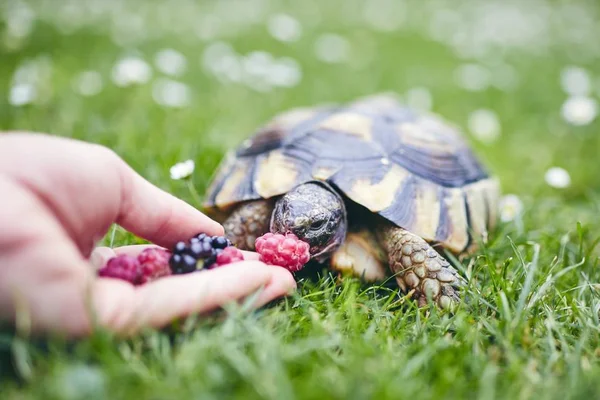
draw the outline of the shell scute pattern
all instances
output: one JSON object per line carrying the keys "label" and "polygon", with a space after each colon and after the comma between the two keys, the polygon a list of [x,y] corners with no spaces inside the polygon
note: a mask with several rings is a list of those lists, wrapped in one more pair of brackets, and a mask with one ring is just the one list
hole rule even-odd
{"label": "shell scute pattern", "polygon": [[433,115],[418,113],[401,105],[391,96],[383,95],[360,99],[345,106],[324,106],[297,109],[281,114],[268,123],[235,152],[229,154],[220,167],[206,197],[206,208],[223,208],[240,201],[271,197],[284,194],[296,185],[315,179],[329,182],[352,200],[428,241],[435,241],[455,252],[461,252],[473,242],[472,235],[485,237],[492,223],[498,183],[488,175],[465,141],[459,129]]}

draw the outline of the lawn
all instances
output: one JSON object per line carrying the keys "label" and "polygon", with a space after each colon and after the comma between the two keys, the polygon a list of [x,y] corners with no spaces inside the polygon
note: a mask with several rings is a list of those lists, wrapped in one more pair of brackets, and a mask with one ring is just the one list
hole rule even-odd
{"label": "lawn", "polygon": [[[199,207],[186,182],[169,179],[170,166],[191,158],[197,166],[191,182],[201,196],[223,154],[275,114],[291,107],[345,101],[381,91],[395,91],[412,107],[434,111],[463,128],[478,155],[500,180],[503,192],[521,212],[502,207],[503,220],[482,251],[455,264],[469,279],[464,301],[453,315],[430,307],[418,309],[392,286],[374,287],[319,271],[318,277],[301,278],[297,294],[252,313],[239,306],[208,320],[190,321],[175,332],[150,331],[123,342],[103,333],[75,344],[52,340],[40,343],[6,332],[0,333],[0,399],[235,398],[353,398],[434,398],[587,399],[600,397],[600,162],[600,125],[596,115],[600,93],[600,8],[595,1],[484,1],[304,0],[300,2],[265,0],[226,1],[4,0],[0,6],[0,128],[37,130],[104,144],[117,152],[149,181]],[[117,228],[104,241],[115,246],[141,241]]]}

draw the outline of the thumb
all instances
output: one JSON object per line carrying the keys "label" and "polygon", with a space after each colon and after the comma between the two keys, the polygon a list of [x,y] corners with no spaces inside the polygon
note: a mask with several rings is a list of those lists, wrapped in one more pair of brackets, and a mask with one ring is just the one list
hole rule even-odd
{"label": "thumb", "polygon": [[187,203],[160,189],[143,178],[128,165],[119,158],[116,162],[118,162],[121,185],[121,201],[116,222],[124,228],[135,234],[156,244],[167,247],[171,246],[177,241],[189,238],[201,232],[211,235],[224,235],[224,230],[221,225]]}

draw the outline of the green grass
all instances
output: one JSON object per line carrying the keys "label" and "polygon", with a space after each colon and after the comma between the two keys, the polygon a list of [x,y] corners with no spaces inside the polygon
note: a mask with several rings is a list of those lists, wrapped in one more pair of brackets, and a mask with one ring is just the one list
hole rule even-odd
{"label": "green grass", "polygon": [[[511,398],[597,398],[600,394],[600,269],[600,179],[598,157],[600,136],[598,120],[581,128],[565,123],[559,111],[567,96],[560,87],[560,72],[570,64],[586,68],[594,78],[591,95],[597,100],[600,90],[597,2],[507,2],[536,22],[520,26],[514,15],[493,38],[506,37],[505,46],[490,48],[470,59],[428,35],[432,21],[443,21],[453,9],[461,19],[444,37],[483,19],[474,1],[442,2],[375,2],[374,11],[393,3],[397,11],[380,13],[380,27],[389,15],[403,16],[403,23],[393,31],[378,30],[364,22],[364,1],[234,2],[130,1],[121,9],[112,1],[57,2],[40,0],[27,2],[40,19],[22,40],[8,34],[7,22],[0,23],[0,128],[36,130],[101,143],[114,149],[142,175],[160,187],[192,203],[193,198],[184,183],[169,180],[169,166],[191,157],[198,165],[192,181],[201,194],[224,151],[240,141],[271,116],[290,107],[342,101],[384,90],[404,94],[413,87],[427,87],[433,99],[432,110],[466,129],[469,113],[480,108],[495,110],[503,130],[496,142],[487,145],[471,136],[473,147],[502,183],[504,193],[518,194],[525,206],[521,222],[502,223],[483,250],[457,267],[470,278],[465,300],[453,316],[431,308],[418,309],[393,289],[369,287],[351,279],[338,280],[324,272],[317,281],[301,280],[298,293],[254,313],[235,307],[211,320],[191,321],[177,334],[151,331],[124,342],[103,334],[71,345],[54,339],[40,343],[5,332],[0,335],[0,399],[201,398]],[[201,67],[201,53],[215,40],[226,41],[241,55],[258,50],[295,59],[303,71],[299,85],[260,92],[238,83],[221,82]],[[177,79],[190,87],[193,96],[189,106],[174,110],[157,105],[152,96],[152,83],[161,75],[155,68],[150,83],[121,89],[111,82],[111,68],[126,50],[135,50],[150,63],[161,48],[175,48],[187,57],[188,71]],[[476,92],[464,90],[453,80],[456,67],[473,61],[493,70],[511,64],[518,81],[510,91],[492,87]],[[14,71],[27,60],[50,61],[50,74],[40,77],[38,102],[18,108],[7,103]],[[351,43],[349,59],[339,64],[327,64],[315,58],[314,41],[323,33],[339,33]],[[268,15],[284,10],[300,21],[303,29],[299,41],[285,44],[273,39],[264,25]],[[72,78],[85,69],[99,71],[105,84],[101,93],[86,98],[73,91]],[[567,189],[554,189],[544,182],[545,171],[555,165],[570,172],[572,183]],[[115,31],[112,14],[135,27],[135,14],[144,24],[143,36]],[[222,19],[215,39],[201,39],[194,35],[199,29],[207,33],[215,15]],[[137,242],[137,238],[117,230],[114,246]],[[99,14],[77,12],[79,5],[94,5]],[[466,32],[466,38],[484,38],[481,32]],[[5,6],[2,12],[7,19],[15,19]],[[534,34],[538,23],[548,29]],[[492,8],[486,15],[503,15]]]}

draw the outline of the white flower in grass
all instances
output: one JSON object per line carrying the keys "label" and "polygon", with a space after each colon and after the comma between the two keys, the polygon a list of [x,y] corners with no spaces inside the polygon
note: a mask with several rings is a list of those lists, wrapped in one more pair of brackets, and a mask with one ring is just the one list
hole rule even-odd
{"label": "white flower in grass", "polygon": [[485,109],[478,109],[471,113],[468,118],[468,127],[471,132],[476,138],[485,143],[491,143],[495,141],[500,134],[500,124],[497,116],[494,111]]}
{"label": "white flower in grass", "polygon": [[103,86],[102,77],[98,72],[94,71],[84,71],[74,78],[73,82],[73,86],[76,91],[83,96],[93,96],[101,92]]}
{"label": "white flower in grass", "polygon": [[315,51],[318,59],[326,63],[331,63],[331,64],[344,62],[348,60],[350,55],[350,44],[347,39],[342,36],[335,34],[324,34],[315,42]]}
{"label": "white flower in grass", "polygon": [[8,103],[16,107],[22,106],[40,101],[48,100],[48,97],[51,91],[52,73],[52,59],[47,55],[41,55],[34,58],[26,60],[19,65],[13,74],[10,84],[10,88],[8,94]]}
{"label": "white flower in grass", "polygon": [[160,79],[153,84],[152,96],[155,102],[163,107],[180,108],[187,106],[191,101],[191,90],[186,84],[168,79]]}
{"label": "white flower in grass", "polygon": [[591,87],[591,80],[587,71],[580,67],[572,66],[568,66],[561,71],[560,81],[562,89],[571,96],[585,95],[589,94]]}
{"label": "white flower in grass", "polygon": [[16,107],[23,106],[34,102],[37,97],[37,91],[35,86],[29,83],[21,83],[15,85],[11,87],[9,94],[9,103]]}
{"label": "white flower in grass", "polygon": [[294,59],[288,58],[283,58],[271,64],[270,69],[268,74],[268,78],[271,84],[282,87],[294,87],[301,81],[302,73],[300,66]]}
{"label": "white flower in grass", "polygon": [[569,173],[565,169],[558,167],[552,167],[548,169],[545,175],[545,180],[548,185],[555,188],[560,188],[560,189],[568,187],[571,183],[571,179]]}
{"label": "white flower in grass", "polygon": [[236,53],[236,52],[231,45],[225,42],[214,42],[207,47],[202,55],[201,62],[204,68],[219,79],[223,81],[240,82],[244,74],[243,57]]}
{"label": "white flower in grass", "polygon": [[523,204],[519,197],[513,194],[507,194],[500,199],[499,206],[500,219],[504,222],[508,222],[512,221],[521,216],[523,209]]}
{"label": "white flower in grass", "polygon": [[225,58],[229,57],[236,56],[236,53],[232,46],[226,42],[218,41],[212,43],[206,47],[202,54],[201,61],[205,69],[211,72],[216,73],[218,72],[221,66],[221,61]]}
{"label": "white flower in grass", "polygon": [[187,61],[184,55],[177,51],[173,49],[163,49],[156,54],[155,59],[155,64],[158,69],[165,74],[173,76],[178,76],[182,75],[185,71],[187,67]]}
{"label": "white flower in grass", "polygon": [[596,117],[598,113],[598,104],[596,100],[590,97],[584,96],[574,96],[567,99],[563,104],[561,108],[561,114],[564,120],[568,123],[577,126],[582,126],[591,123]]}
{"label": "white flower in grass", "polygon": [[193,160],[186,160],[186,161],[178,163],[174,165],[170,168],[170,173],[171,179],[176,180],[186,179],[191,176],[195,168],[195,164]]}
{"label": "white flower in grass", "polygon": [[246,73],[252,76],[257,76],[267,78],[271,71],[271,68],[274,62],[274,58],[272,54],[264,51],[253,51],[245,56],[243,63],[243,67]]}
{"label": "white flower in grass", "polygon": [[138,84],[144,84],[150,80],[152,74],[151,67],[143,59],[136,57],[126,57],[117,62],[112,71],[112,79],[117,86],[123,87]]}
{"label": "white flower in grass", "polygon": [[297,40],[300,38],[302,29],[301,24],[294,18],[286,14],[277,14],[270,18],[267,26],[270,34],[276,39],[283,42],[292,42]]}

